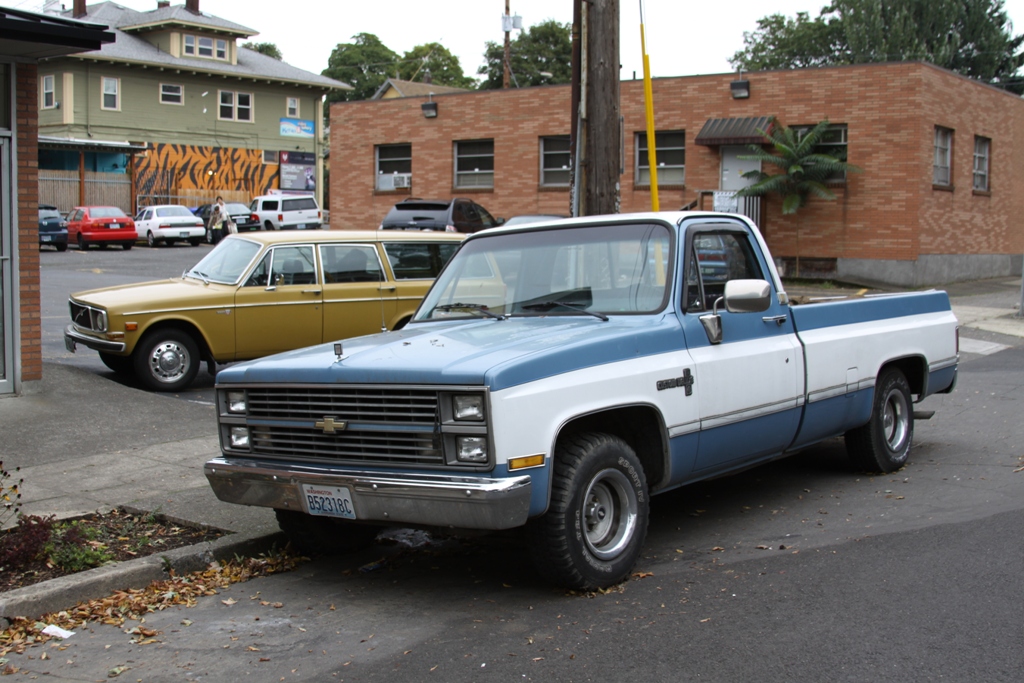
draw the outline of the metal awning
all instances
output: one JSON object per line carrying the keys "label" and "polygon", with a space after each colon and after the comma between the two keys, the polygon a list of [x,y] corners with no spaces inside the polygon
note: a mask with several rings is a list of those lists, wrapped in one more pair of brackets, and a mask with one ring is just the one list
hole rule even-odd
{"label": "metal awning", "polygon": [[755,117],[708,119],[694,140],[695,144],[707,146],[753,144],[765,143],[765,138],[758,130],[768,131],[772,117],[768,116]]}
{"label": "metal awning", "polygon": [[44,149],[56,149],[91,152],[122,153],[136,153],[146,151],[149,146],[145,143],[133,143],[125,141],[107,141],[67,138],[39,135],[37,139],[39,148]]}

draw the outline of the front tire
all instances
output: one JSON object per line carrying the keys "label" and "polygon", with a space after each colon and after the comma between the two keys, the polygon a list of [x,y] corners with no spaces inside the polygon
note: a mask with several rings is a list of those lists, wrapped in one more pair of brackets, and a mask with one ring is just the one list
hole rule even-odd
{"label": "front tire", "polygon": [[620,438],[603,433],[584,433],[565,439],[556,449],[550,506],[544,516],[531,522],[527,530],[534,561],[538,570],[546,579],[566,588],[590,590],[611,586],[627,578],[641,552],[648,528],[649,495],[643,467],[631,447]]}
{"label": "front tire", "polygon": [[131,357],[125,356],[119,356],[108,353],[100,352],[99,357],[106,367],[120,375],[131,375],[133,372],[133,361]]}
{"label": "front tire", "polygon": [[370,546],[380,531],[380,527],[360,523],[315,516],[295,511],[275,509],[278,524],[296,550],[305,555],[320,555],[353,552]]}
{"label": "front tire", "polygon": [[871,418],[867,424],[849,431],[845,435],[847,454],[855,466],[869,472],[884,473],[896,471],[906,464],[913,437],[914,424],[911,389],[903,373],[898,368],[889,368],[881,373],[875,385]]}
{"label": "front tire", "polygon": [[80,251],[84,251],[89,247],[82,233],[80,232],[77,236],[77,246]]}
{"label": "front tire", "polygon": [[135,372],[138,379],[151,390],[169,392],[179,391],[190,385],[197,375],[201,363],[197,344],[189,334],[173,328],[152,331],[145,336],[133,354]]}

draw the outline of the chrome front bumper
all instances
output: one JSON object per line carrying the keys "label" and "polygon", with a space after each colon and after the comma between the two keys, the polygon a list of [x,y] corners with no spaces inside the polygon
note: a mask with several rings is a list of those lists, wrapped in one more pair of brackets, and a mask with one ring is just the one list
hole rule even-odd
{"label": "chrome front bumper", "polygon": [[468,529],[500,530],[522,526],[527,520],[531,495],[531,477],[525,476],[497,479],[475,476],[367,472],[306,465],[260,462],[237,458],[217,457],[205,463],[204,472],[216,496],[226,502],[307,512],[301,491],[301,483],[349,488],[358,520]]}
{"label": "chrome front bumper", "polygon": [[69,324],[64,331],[65,346],[70,351],[74,352],[76,344],[81,344],[91,349],[98,351],[114,353],[123,353],[125,349],[125,343],[109,341],[79,333],[73,324]]}

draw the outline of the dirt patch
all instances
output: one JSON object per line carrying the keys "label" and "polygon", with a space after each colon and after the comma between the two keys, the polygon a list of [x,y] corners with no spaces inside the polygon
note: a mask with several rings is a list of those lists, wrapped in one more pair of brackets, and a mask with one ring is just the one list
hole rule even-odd
{"label": "dirt patch", "polygon": [[118,508],[106,513],[98,513],[71,520],[25,516],[20,519],[18,526],[0,532],[0,592],[23,587],[96,567],[160,553],[224,536],[226,532],[217,529],[193,527],[169,521],[159,515],[134,513],[123,508]]}

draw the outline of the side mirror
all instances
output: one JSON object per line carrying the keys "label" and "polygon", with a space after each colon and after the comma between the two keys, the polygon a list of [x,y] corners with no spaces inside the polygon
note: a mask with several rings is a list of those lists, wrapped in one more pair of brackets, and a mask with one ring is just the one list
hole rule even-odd
{"label": "side mirror", "polygon": [[771,302],[771,289],[769,283],[764,280],[731,280],[726,283],[724,291],[725,309],[731,313],[759,313],[768,309]]}

